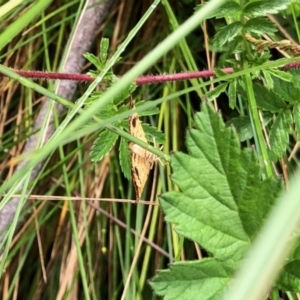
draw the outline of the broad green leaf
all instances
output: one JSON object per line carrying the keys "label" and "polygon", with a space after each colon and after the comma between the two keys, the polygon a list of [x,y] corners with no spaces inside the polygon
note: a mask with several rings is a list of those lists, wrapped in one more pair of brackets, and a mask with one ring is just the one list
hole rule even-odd
{"label": "broad green leaf", "polygon": [[295,128],[297,136],[297,141],[300,141],[300,103],[298,103],[294,106],[293,111],[293,117],[295,124]]}
{"label": "broad green leaf", "polygon": [[201,113],[195,114],[195,122],[196,128],[189,131],[187,135],[186,143],[189,154],[179,153],[172,154],[171,163],[173,173],[171,179],[179,187],[180,192],[174,191],[163,194],[160,198],[161,206],[165,214],[166,220],[175,224],[175,230],[180,234],[198,243],[215,258],[207,258],[199,261],[183,262],[172,264],[169,271],[161,271],[150,283],[156,293],[168,299],[220,299],[230,277],[253,239],[262,225],[280,190],[280,181],[269,179],[262,181],[260,167],[254,152],[249,149],[241,150],[239,143],[233,130],[225,127],[221,118],[207,103],[201,106]]}
{"label": "broad green leaf", "polygon": [[232,41],[241,31],[243,27],[240,21],[236,21],[238,22],[234,22],[222,28],[215,36],[213,43],[213,45],[220,48],[227,43]]}
{"label": "broad green leaf", "polygon": [[110,131],[106,130],[105,130],[100,133],[98,138],[94,141],[93,145],[91,148],[90,155],[91,159],[94,163],[99,161],[111,150],[115,143],[118,137],[118,135]]}
{"label": "broad green leaf", "polygon": [[247,21],[244,26],[244,30],[249,33],[254,33],[259,35],[264,34],[267,32],[269,33],[267,34],[271,34],[278,31],[274,24],[265,18],[260,18],[262,17],[259,18],[254,18]]}
{"label": "broad green leaf", "polygon": [[232,129],[226,128],[219,115],[212,110],[208,105],[202,105],[202,113],[196,114],[195,119],[196,129],[188,131],[186,143],[189,155],[177,152],[172,156],[171,165],[174,172],[171,178],[179,188],[181,192],[170,192],[162,195],[160,199],[161,206],[166,216],[167,221],[176,224],[175,230],[180,234],[198,243],[216,258],[223,261],[228,260],[240,261],[251,241],[261,226],[280,188],[279,181],[269,179],[261,182],[261,170],[254,152],[250,149],[241,150],[236,134]]}
{"label": "broad green leaf", "polygon": [[237,94],[236,96],[237,90],[237,82],[238,81],[234,80],[229,83],[228,93],[229,103],[229,107],[232,109],[234,109],[236,105],[236,100]]}
{"label": "broad green leaf", "polygon": [[233,118],[229,120],[226,124],[230,126],[234,126],[240,141],[242,142],[246,140],[251,139],[253,136],[253,132],[250,118],[247,116],[242,116],[234,118]]}
{"label": "broad green leaf", "polygon": [[291,73],[292,77],[292,81],[294,85],[294,86],[300,90],[300,73],[299,69],[291,69],[290,68],[289,73]]}
{"label": "broad green leaf", "polygon": [[179,299],[184,300],[198,299],[205,300],[221,299],[221,295],[225,286],[226,286],[233,271],[232,267],[227,267],[226,263],[210,258],[205,258],[200,261],[186,262],[180,262],[171,265],[169,270],[160,271],[149,283],[157,295],[164,296],[164,300],[175,300]]}
{"label": "broad green leaf", "polygon": [[[239,4],[235,1],[227,1],[225,4],[215,10],[208,18],[214,18],[212,17],[219,18],[230,17],[235,18],[233,17],[238,17],[241,13],[242,12]],[[200,9],[203,5],[197,5],[196,9]]]}
{"label": "broad green leaf", "polygon": [[128,148],[128,140],[121,138],[119,149],[119,155],[120,165],[123,173],[126,179],[131,180],[131,169],[130,156],[130,152]]}
{"label": "broad green leaf", "polygon": [[282,10],[286,9],[290,2],[289,0],[262,0],[258,1],[251,1],[246,4],[243,10],[243,13],[247,16],[252,16],[250,17],[257,16],[264,16],[267,14],[275,14]]}
{"label": "broad green leaf", "polygon": [[[253,136],[253,132],[250,117],[248,116],[238,116],[240,117],[233,118],[229,120],[226,124],[228,126],[232,126],[234,127],[241,142],[251,139]],[[264,113],[263,116],[264,122],[264,126],[265,126],[272,120],[273,116],[271,113]]]}
{"label": "broad green leaf", "polygon": [[274,85],[273,91],[283,99],[284,101],[292,103],[296,103],[299,102],[300,98],[300,96],[299,89],[296,88],[292,82],[289,82],[278,79],[280,78],[273,77]]}
{"label": "broad green leaf", "polygon": [[228,82],[226,82],[221,84],[220,84],[212,90],[206,93],[206,95],[205,95],[208,101],[211,101],[218,97],[221,93],[225,92],[228,85]]}
{"label": "broad green leaf", "polygon": [[287,148],[289,141],[289,134],[291,130],[291,125],[293,121],[291,113],[289,109],[288,109],[279,113],[273,125],[272,125],[269,137],[270,147],[270,158],[275,161],[275,160],[279,159],[283,155]]}
{"label": "broad green leaf", "polygon": [[269,90],[264,86],[260,84],[255,83],[253,86],[256,99],[258,107],[264,110],[272,112],[278,112],[286,108],[287,104],[277,95],[272,91]]}

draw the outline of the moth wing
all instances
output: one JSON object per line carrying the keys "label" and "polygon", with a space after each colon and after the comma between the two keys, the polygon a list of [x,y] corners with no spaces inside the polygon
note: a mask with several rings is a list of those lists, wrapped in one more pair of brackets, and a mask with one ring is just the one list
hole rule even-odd
{"label": "moth wing", "polygon": [[146,136],[144,131],[140,120],[137,114],[133,114],[130,119],[130,127],[129,125],[130,130],[130,134],[139,139],[147,143],[147,141]]}
{"label": "moth wing", "polygon": [[136,201],[139,201],[141,197],[146,182],[150,171],[153,165],[153,161],[150,161],[142,157],[137,154],[132,152],[131,156],[132,172],[132,177],[134,185],[136,196]]}
{"label": "moth wing", "polygon": [[[135,190],[136,194],[136,201],[138,202],[140,199],[146,182],[150,171],[153,166],[153,159],[147,159],[147,155],[141,155],[137,154],[134,150],[134,143],[129,143],[129,147],[131,151],[131,163],[132,177]],[[134,113],[129,120],[129,130],[131,135],[147,143],[147,140],[140,120],[138,114]],[[132,100],[130,103],[130,109],[134,109],[135,107]],[[146,154],[146,150],[142,149]]]}

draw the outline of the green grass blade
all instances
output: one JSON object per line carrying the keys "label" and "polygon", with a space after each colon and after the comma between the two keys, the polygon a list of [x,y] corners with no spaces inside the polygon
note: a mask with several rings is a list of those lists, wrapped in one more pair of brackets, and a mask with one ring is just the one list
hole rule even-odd
{"label": "green grass blade", "polygon": [[47,6],[51,4],[52,0],[40,0],[34,4],[24,13],[16,20],[15,20],[13,24],[4,30],[2,34],[0,36],[0,50],[4,47],[27,26],[31,23],[34,18],[41,15],[41,13]]}

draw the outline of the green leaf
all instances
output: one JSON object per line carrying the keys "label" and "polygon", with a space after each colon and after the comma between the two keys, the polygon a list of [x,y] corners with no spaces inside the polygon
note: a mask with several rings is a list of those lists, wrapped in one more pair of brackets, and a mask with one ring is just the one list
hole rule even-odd
{"label": "green leaf", "polygon": [[150,124],[146,124],[142,123],[142,126],[145,132],[146,138],[149,142],[156,144],[164,144],[165,142],[165,136],[163,132],[159,130],[155,127],[151,126]]}
{"label": "green leaf", "polygon": [[[226,124],[228,126],[232,126],[234,127],[241,142],[251,139],[253,136],[253,132],[250,117],[248,116],[241,116],[239,117],[233,118],[229,120]],[[263,116],[264,122],[264,126],[265,126],[272,120],[273,116],[273,114],[269,113],[264,113]]]}
{"label": "green leaf", "polygon": [[212,90],[206,93],[206,95],[205,95],[208,101],[211,101],[218,97],[222,92],[225,92],[228,85],[228,82],[226,82],[221,84],[220,84]]}
{"label": "green leaf", "polygon": [[288,259],[288,261],[282,269],[276,283],[276,287],[288,291],[300,292],[300,273],[299,269],[300,259],[300,247],[299,232],[295,232],[292,238],[296,238],[297,240],[294,247],[294,251],[291,254]]}
{"label": "green leaf", "polygon": [[119,157],[121,169],[126,179],[131,180],[131,169],[130,156],[130,152],[128,148],[128,140],[121,138],[119,149]]}
{"label": "green leaf", "polygon": [[276,68],[272,68],[274,69],[268,69],[268,72],[273,75],[273,76],[278,78],[284,81],[291,82],[292,82],[293,78],[293,75],[289,72],[282,71]]}
{"label": "green leaf", "polygon": [[[95,114],[96,117],[101,120],[105,120],[118,114],[118,110],[117,106],[116,106],[111,103],[109,103],[98,112],[96,113]],[[89,98],[90,101],[89,101],[88,105],[92,103],[92,102],[96,100],[101,99],[101,94],[100,96],[92,95],[93,98],[95,96],[95,99],[93,99]],[[93,118],[86,123],[86,125],[92,125],[99,121],[97,121]],[[116,122],[115,125],[119,126],[120,123],[123,120],[119,120],[121,121],[119,122]],[[97,92],[96,94],[98,94]]]}
{"label": "green leaf", "polygon": [[93,54],[91,53],[86,53],[82,55],[90,62],[99,70],[103,69],[103,66],[99,58]]}
{"label": "green leaf", "polygon": [[300,270],[299,266],[300,264],[300,260],[293,260],[284,266],[284,267],[281,271],[279,278],[277,279],[276,286],[280,289],[287,291],[294,292],[299,292],[300,290]]}
{"label": "green leaf", "polygon": [[240,141],[242,142],[246,140],[251,139],[253,136],[253,132],[250,118],[247,116],[241,116],[239,117],[230,119],[226,124],[234,127],[238,135]]}
{"label": "green leaf", "polygon": [[[143,112],[138,112],[139,117],[146,116],[155,115],[159,113],[159,109],[157,107],[153,107],[153,108],[148,109],[141,111]],[[118,112],[121,113],[129,110],[129,104],[124,105],[120,106]],[[144,101],[140,101],[136,104],[136,108],[137,108],[144,105],[144,104],[148,102]]]}
{"label": "green leaf", "polygon": [[[164,144],[165,142],[165,136],[163,132],[159,130],[155,127],[151,126],[151,125],[146,123],[142,123],[142,126],[144,130],[146,137],[146,138],[149,143],[160,144]],[[128,120],[123,120],[120,124],[119,122],[119,126],[127,129],[128,131]]]}
{"label": "green leaf", "polygon": [[221,47],[224,45],[232,41],[241,31],[243,27],[240,21],[236,21],[238,22],[234,22],[222,28],[215,36],[213,43],[214,46],[222,48]]}
{"label": "green leaf", "polygon": [[279,181],[269,179],[261,182],[261,170],[254,152],[250,149],[241,150],[235,132],[231,129],[226,128],[220,116],[207,105],[203,105],[201,113],[196,114],[195,119],[196,129],[188,131],[186,143],[189,155],[182,153],[176,153],[172,155],[171,164],[173,171],[172,180],[179,188],[181,192],[174,191],[163,194],[160,199],[161,206],[166,216],[166,221],[177,224],[175,230],[180,234],[198,243],[216,258],[223,261],[228,260],[239,261],[242,257],[249,245],[261,226],[280,189]]}
{"label": "green leaf", "polygon": [[275,32],[277,32],[277,29],[274,24],[267,19],[265,18],[254,18],[247,21],[244,26],[244,30],[249,33],[254,33],[259,35],[264,34],[267,32],[269,33],[267,34],[272,34]]}
{"label": "green leaf", "polygon": [[300,89],[300,74],[299,69],[290,69],[289,72],[292,76],[292,81],[295,87]]}
{"label": "green leaf", "polygon": [[[241,13],[242,12],[240,6],[237,2],[233,1],[227,1],[226,3],[215,10],[208,18],[214,18],[212,17],[219,18],[224,18],[224,16],[233,18],[238,17]],[[203,5],[197,5],[196,9],[200,9]]]}
{"label": "green leaf", "polygon": [[241,35],[237,35],[231,42],[226,44],[227,50],[226,50],[228,54],[239,53],[243,52],[243,44],[244,40],[242,36]]}
{"label": "green leaf", "polygon": [[297,136],[297,141],[300,141],[300,103],[298,103],[294,106],[293,111],[293,116],[295,124],[295,129]]}
{"label": "green leaf", "polygon": [[299,89],[296,88],[292,82],[289,82],[281,80],[279,78],[273,77],[274,85],[273,91],[282,98],[283,98],[283,100],[291,103],[295,103],[299,102],[300,98],[300,96]]}
{"label": "green leaf", "polygon": [[151,280],[150,284],[157,294],[168,299],[220,299],[230,277],[233,273],[251,242],[258,232],[271,208],[281,188],[281,181],[270,178],[262,181],[261,176],[261,169],[254,151],[249,149],[241,150],[235,133],[232,129],[226,128],[220,116],[207,104],[202,104],[201,113],[195,114],[195,121],[196,129],[189,130],[186,140],[189,155],[178,152],[171,156],[171,164],[173,172],[171,179],[179,187],[180,192],[174,191],[163,194],[159,199],[167,221],[176,225],[175,230],[180,234],[198,243],[215,258],[207,258],[199,261],[183,262],[172,264],[169,271],[162,271]]}
{"label": "green leaf", "polygon": [[104,65],[106,64],[107,57],[109,46],[109,39],[105,38],[103,38],[101,39],[100,48],[100,60],[103,66]]}
{"label": "green leaf", "polygon": [[269,70],[262,70],[262,73],[264,77],[263,76],[264,81],[264,85],[266,86],[268,90],[273,89],[274,85],[274,83],[272,77],[268,71]]}
{"label": "green leaf", "polygon": [[112,102],[116,105],[120,104],[121,103],[128,98],[137,87],[137,84],[135,83],[131,83],[130,86],[125,89],[124,89],[114,98]]}
{"label": "green leaf", "polygon": [[[265,53],[259,53],[259,54],[256,52],[252,53],[250,59],[248,59],[252,61],[253,66],[259,66],[269,61],[271,57],[270,52],[268,51],[263,52]],[[255,74],[260,74],[260,71],[255,69],[254,69],[251,77],[254,79],[255,78],[260,77]]]}
{"label": "green leaf", "polygon": [[216,77],[219,78],[223,78],[221,77],[225,76],[229,74],[220,69],[216,68],[215,67],[214,72]]}
{"label": "green leaf", "polygon": [[[137,114],[141,117],[142,116],[147,116],[154,115],[159,113],[159,109],[157,107],[153,107],[155,108],[146,109],[141,112],[140,112]],[[136,108],[138,108],[142,106],[148,102],[144,100],[141,101],[137,102],[136,104]]]}
{"label": "green leaf", "polygon": [[234,80],[229,83],[228,93],[229,103],[229,107],[232,109],[234,109],[236,105],[236,100],[237,86],[237,82],[238,81]]}
{"label": "green leaf", "polygon": [[275,14],[282,10],[286,9],[290,2],[289,0],[262,0],[260,1],[251,1],[247,3],[244,7],[243,12],[245,15],[250,17],[257,16],[264,16],[268,14]]}
{"label": "green leaf", "polygon": [[260,84],[255,83],[253,86],[256,99],[258,107],[264,110],[272,112],[278,112],[287,107],[287,104],[276,94],[272,91],[269,90],[264,86]]}
{"label": "green leaf", "polygon": [[118,135],[110,131],[106,130],[103,130],[99,135],[99,136],[94,142],[90,152],[90,157],[93,162],[97,162],[99,161],[111,150],[115,143],[118,137]]}
{"label": "green leaf", "polygon": [[293,121],[292,116],[290,110],[287,109],[279,113],[273,125],[272,125],[269,137],[270,147],[270,158],[275,161],[275,160],[279,159],[283,155],[287,148],[289,141],[289,134],[291,130],[291,125]]}
{"label": "green leaf", "polygon": [[233,273],[233,268],[226,265],[226,263],[209,258],[205,258],[200,261],[190,262],[180,262],[171,265],[170,270],[160,271],[149,283],[157,295],[164,296],[164,300],[171,300],[180,299],[185,300],[198,299],[205,300],[220,299],[224,288],[227,284],[229,280],[229,276]]}
{"label": "green leaf", "polygon": [[[112,117],[118,113],[118,108],[114,104],[110,103],[105,106],[98,112],[96,114],[97,117],[103,120],[107,119],[111,117]],[[99,96],[98,101],[101,101],[101,97],[100,98]]]}

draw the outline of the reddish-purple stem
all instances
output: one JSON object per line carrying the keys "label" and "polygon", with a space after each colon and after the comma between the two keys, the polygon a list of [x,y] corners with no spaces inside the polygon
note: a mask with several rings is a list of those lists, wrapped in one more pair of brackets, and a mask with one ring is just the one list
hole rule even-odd
{"label": "reddish-purple stem", "polygon": [[[136,78],[136,83],[139,85],[159,83],[167,82],[188,80],[192,79],[201,78],[206,78],[214,76],[215,72],[212,70],[205,70],[201,71],[189,72],[176,73],[172,74],[152,75],[147,75]],[[29,78],[36,79],[34,80],[41,79],[48,80],[52,79],[59,80],[84,81],[92,81],[95,79],[89,75],[85,74],[71,73],[60,73],[52,72],[36,71],[14,70],[15,72],[24,77]],[[294,68],[300,68],[300,62],[295,62],[284,66],[285,69]],[[225,68],[221,70],[225,73],[230,74],[234,71],[232,68]],[[0,78],[5,75],[0,74]]]}

